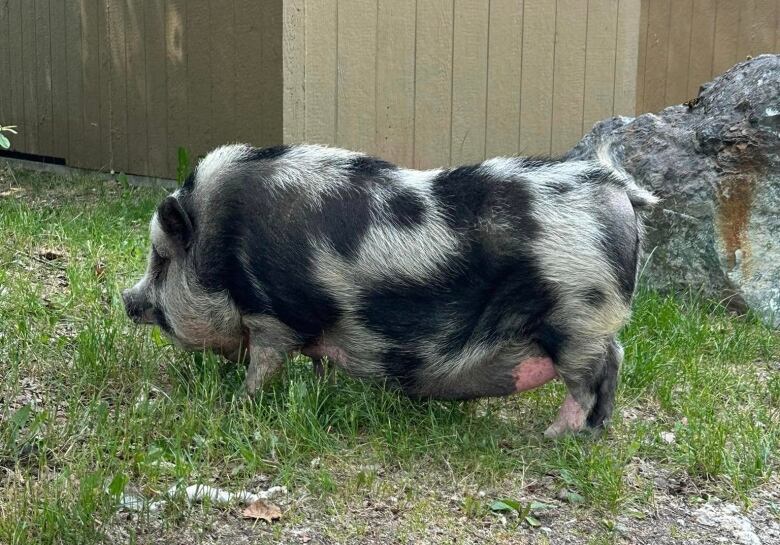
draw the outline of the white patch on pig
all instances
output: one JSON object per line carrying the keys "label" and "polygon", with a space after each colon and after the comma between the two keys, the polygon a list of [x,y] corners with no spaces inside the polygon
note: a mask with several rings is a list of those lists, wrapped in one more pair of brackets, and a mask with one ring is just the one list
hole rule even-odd
{"label": "white patch on pig", "polygon": [[424,223],[418,227],[401,229],[386,223],[371,225],[364,234],[359,247],[355,264],[361,274],[372,278],[393,280],[406,279],[413,281],[423,282],[435,277],[442,271],[448,260],[458,252],[459,242],[455,235],[447,226],[441,218],[432,215],[427,217]]}
{"label": "white patch on pig", "polygon": [[252,148],[244,144],[233,144],[219,147],[207,154],[199,163],[196,168],[195,175],[197,182],[195,187],[200,192],[207,193],[215,189],[224,178],[229,175],[236,166],[250,154]]}

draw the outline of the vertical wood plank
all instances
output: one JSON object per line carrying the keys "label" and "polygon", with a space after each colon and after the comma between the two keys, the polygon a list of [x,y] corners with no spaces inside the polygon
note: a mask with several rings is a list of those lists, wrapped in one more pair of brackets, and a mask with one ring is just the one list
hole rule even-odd
{"label": "vertical wood plank", "polygon": [[127,142],[128,158],[127,171],[136,174],[144,174],[148,173],[147,138],[147,125],[146,108],[147,104],[146,73],[146,34],[143,7],[143,3],[138,3],[133,0],[125,0],[123,13],[125,21],[126,74],[127,120]]}
{"label": "vertical wood plank", "polygon": [[262,41],[262,53],[260,59],[260,71],[262,75],[257,92],[261,98],[259,124],[258,144],[264,146],[281,144],[283,137],[283,66],[282,35],[283,13],[282,0],[262,1],[263,8],[261,20],[260,33]]}
{"label": "vertical wood plank", "polygon": [[126,12],[124,1],[107,2],[107,17],[110,60],[111,64],[109,105],[112,168],[117,171],[127,172],[129,169],[127,136],[128,132],[127,97],[127,88],[128,82],[125,31]]}
{"label": "vertical wood plank", "polygon": [[671,6],[669,49],[667,58],[666,89],[664,99],[665,105],[679,104],[688,99],[687,92],[691,42],[692,26],[693,0],[675,0]]}
{"label": "vertical wood plank", "polygon": [[337,70],[337,0],[324,0],[317,2],[310,2],[306,5],[304,19],[304,61],[305,65],[304,84],[305,91],[304,102],[304,123],[305,137],[308,142],[329,144],[336,142]]}
{"label": "vertical wood plank", "polygon": [[378,5],[377,46],[377,71],[376,108],[377,112],[376,145],[377,155],[411,168],[413,160],[414,110],[415,14],[416,0],[396,0],[392,2],[380,0]]}
{"label": "vertical wood plank", "polygon": [[754,56],[764,53],[779,52],[774,47],[774,38],[780,24],[778,20],[778,9],[780,9],[780,2],[777,0],[755,0],[753,23],[753,31],[751,37],[751,43],[750,50]]}
{"label": "vertical wood plank", "polygon": [[[586,71],[586,42],[594,52],[605,45],[599,30],[595,29],[596,22],[591,20],[589,10],[596,1],[584,2],[580,0],[557,0],[555,19],[554,76],[552,104],[551,152],[555,154],[563,152],[575,144],[582,134],[583,126],[583,91],[588,82]],[[610,76],[614,68],[614,60],[609,69],[609,74],[602,72],[594,77]],[[591,72],[595,72],[602,67],[590,65]],[[590,83],[591,91],[596,91],[598,87]],[[610,105],[611,110],[611,77],[610,80]],[[589,38],[592,29],[594,38]],[[614,33],[612,39],[614,44]]]}
{"label": "vertical wood plank", "polygon": [[450,154],[452,118],[452,58],[453,36],[453,0],[417,0],[417,24],[416,37],[417,45],[415,57],[416,73],[415,110],[414,163],[416,168],[431,168],[449,164]]}
{"label": "vertical wood plank", "polygon": [[648,0],[640,0],[640,18],[639,41],[639,51],[637,60],[636,91],[636,113],[639,114],[646,112],[645,101],[645,78],[647,59],[649,24],[649,9]]}
{"label": "vertical wood plank", "polygon": [[106,57],[101,37],[105,32],[105,19],[101,14],[105,14],[105,9],[92,0],[80,0],[79,6],[82,29],[81,49],[82,77],[82,92],[81,113],[83,121],[83,148],[80,162],[83,167],[98,169],[108,164],[110,149],[110,139],[108,131],[108,125],[103,123],[102,112],[103,99],[108,97],[108,84],[109,74],[101,71],[101,56]]}
{"label": "vertical wood plank", "polygon": [[14,136],[11,143],[13,149],[22,149],[27,147],[27,129],[24,109],[25,107],[25,84],[23,58],[23,24],[21,0],[8,0],[8,14],[9,36],[7,44],[9,57],[10,91],[7,102],[10,106],[9,119],[3,122],[9,124],[17,125],[19,134]]}
{"label": "vertical wood plank", "polygon": [[524,7],[520,126],[520,153],[525,155],[530,154],[549,154],[551,149],[551,128],[553,85],[553,75],[555,51],[556,3],[544,0],[525,0]]}
{"label": "vertical wood plank", "polygon": [[306,4],[304,0],[284,0],[284,16],[282,34],[283,58],[283,65],[284,73],[283,77],[284,93],[283,102],[284,106],[283,123],[284,130],[283,137],[283,143],[291,143],[302,142],[305,137],[304,87],[305,73],[305,41],[304,29]]}
{"label": "vertical wood plank", "polygon": [[669,27],[671,12],[670,0],[655,0],[649,3],[648,20],[647,46],[644,83],[645,88],[644,111],[657,112],[666,107],[665,100],[666,78],[669,41]]}
{"label": "vertical wood plank", "polygon": [[581,133],[588,132],[596,122],[612,115],[614,97],[616,57],[616,40],[618,13],[618,0],[588,0],[587,5],[587,47],[584,79],[585,81]]}
{"label": "vertical wood plank", "polygon": [[476,163],[485,159],[485,132],[487,87],[489,3],[456,2],[454,8],[453,37],[452,140],[450,156],[450,164]]}
{"label": "vertical wood plank", "polygon": [[523,0],[490,0],[488,68],[486,126],[486,156],[510,155],[518,153],[519,143],[520,90],[522,52]]}
{"label": "vertical wood plank", "polygon": [[711,79],[712,71],[713,50],[715,37],[716,0],[694,0],[691,21],[691,46],[689,57],[687,80],[687,98],[697,97],[700,86]]}
{"label": "vertical wood plank", "polygon": [[50,21],[50,0],[35,0],[35,15],[36,71],[35,76],[37,88],[36,94],[37,98],[37,120],[38,154],[53,155],[53,115],[52,92],[51,26]]}
{"label": "vertical wood plank", "polygon": [[99,143],[100,153],[96,158],[99,168],[107,170],[113,168],[114,164],[113,155],[114,151],[112,137],[113,128],[112,123],[112,80],[117,69],[112,62],[111,39],[109,20],[109,4],[102,2],[95,2],[97,11],[99,70],[98,69],[100,90],[99,111]]}
{"label": "vertical wood plank", "polygon": [[338,0],[338,91],[337,132],[336,136],[338,145],[346,148],[373,152],[375,147],[376,125],[376,32],[377,0]]}
{"label": "vertical wood plank", "polygon": [[[208,0],[188,0],[187,5],[185,31],[188,35],[186,56],[187,66],[187,83],[188,105],[187,117],[188,127],[188,135],[187,142],[191,147],[193,165],[198,157],[209,151],[211,132],[214,126],[211,117],[211,65],[212,31],[210,23],[210,13]],[[261,23],[259,18],[256,23],[259,27]]]}
{"label": "vertical wood plank", "polygon": [[25,151],[32,153],[39,153],[38,137],[39,131],[38,122],[37,93],[38,95],[37,76],[38,72],[36,48],[36,33],[35,2],[23,1],[21,5],[22,23],[22,66],[24,101],[24,116],[20,125],[24,126],[22,132],[25,144]]}
{"label": "vertical wood plank", "polygon": [[165,9],[164,0],[148,0],[143,3],[144,9],[146,84],[147,144],[148,174],[160,177],[173,177],[176,173],[169,170],[167,160],[167,126],[166,65],[165,19]]}
{"label": "vertical wood plank", "polygon": [[85,132],[82,106],[84,101],[83,90],[82,55],[82,31],[81,2],[64,2],[65,13],[64,17],[66,30],[65,56],[66,71],[67,103],[63,111],[67,118],[66,156],[67,154],[67,164],[80,167],[84,165],[82,158],[86,151],[84,147]]}
{"label": "vertical wood plank", "polygon": [[614,98],[613,115],[634,116],[637,112],[636,94],[638,75],[638,64],[639,56],[642,52],[639,41],[641,10],[641,0],[619,0],[619,6],[617,26],[617,35]]}
{"label": "vertical wood plank", "polygon": [[780,53],[780,5],[775,7],[775,53]]}
{"label": "vertical wood plank", "polygon": [[713,56],[713,76],[721,74],[733,65],[737,57],[737,44],[739,29],[739,3],[732,0],[718,0],[716,5],[715,38]]}
{"label": "vertical wood plank", "polygon": [[[166,74],[167,128],[167,162],[170,175],[175,176],[177,169],[177,151],[179,147],[185,147],[192,156],[192,150],[188,140],[188,114],[189,110],[187,84],[187,47],[189,42],[185,29],[187,11],[187,0],[167,0],[165,6]],[[191,166],[194,166],[195,159],[194,154],[191,158]]]}
{"label": "vertical wood plank", "polygon": [[[0,2],[0,39],[2,39],[4,46],[0,51],[0,125],[9,125],[14,124],[11,114],[11,82],[10,59],[10,50],[11,30],[9,24],[9,2]],[[13,30],[18,33],[18,28]]]}
{"label": "vertical wood plank", "polygon": [[261,3],[251,0],[235,0],[234,7],[236,15],[235,22],[236,46],[236,62],[235,67],[237,78],[235,91],[236,111],[242,114],[236,116],[236,138],[241,142],[252,144],[259,144],[260,125],[263,121],[261,104],[262,98],[259,93],[262,75],[257,68],[258,62],[262,55],[263,43],[260,31],[262,27],[260,22],[263,12]]}
{"label": "vertical wood plank", "polygon": [[50,4],[51,73],[52,111],[52,138],[51,151],[53,156],[69,159],[68,154],[68,136],[69,132],[68,123],[68,71],[66,24],[65,2],[54,0]]}
{"label": "vertical wood plank", "polygon": [[745,60],[747,56],[752,55],[752,45],[754,29],[753,25],[755,18],[754,10],[755,8],[755,0],[741,0],[739,3],[739,17],[737,43],[737,52],[734,62],[739,62]]}
{"label": "vertical wood plank", "polygon": [[235,58],[236,54],[234,24],[234,8],[232,0],[210,0],[210,7],[212,32],[211,63],[211,84],[210,95],[211,99],[212,137],[217,144],[225,144],[235,140],[235,89],[237,78],[235,67]]}

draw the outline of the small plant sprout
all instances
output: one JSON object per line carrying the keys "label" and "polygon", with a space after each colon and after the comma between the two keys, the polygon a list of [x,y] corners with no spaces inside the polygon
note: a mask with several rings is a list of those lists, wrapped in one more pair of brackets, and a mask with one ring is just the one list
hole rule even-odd
{"label": "small plant sprout", "polygon": [[11,143],[7,136],[2,133],[7,132],[15,135],[19,133],[15,130],[17,126],[13,125],[4,126],[0,124],[0,148],[5,149],[10,149]]}

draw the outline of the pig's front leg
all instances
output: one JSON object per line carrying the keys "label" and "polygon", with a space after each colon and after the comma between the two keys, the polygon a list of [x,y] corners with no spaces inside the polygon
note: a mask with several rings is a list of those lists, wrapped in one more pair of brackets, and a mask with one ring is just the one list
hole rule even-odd
{"label": "pig's front leg", "polygon": [[244,324],[248,331],[248,341],[249,363],[246,374],[244,389],[248,395],[252,395],[281,368],[285,355],[293,351],[297,345],[297,337],[293,331],[274,318],[266,316],[245,317]]}
{"label": "pig's front leg", "polygon": [[270,378],[280,369],[284,358],[283,354],[272,348],[262,346],[250,345],[250,361],[247,369],[244,388],[247,394],[251,396]]}

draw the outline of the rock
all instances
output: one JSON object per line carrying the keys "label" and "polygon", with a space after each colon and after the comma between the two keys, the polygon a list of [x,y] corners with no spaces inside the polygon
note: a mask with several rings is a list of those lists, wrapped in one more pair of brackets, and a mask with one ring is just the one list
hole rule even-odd
{"label": "rock", "polygon": [[752,524],[750,520],[739,512],[739,507],[729,503],[722,504],[708,503],[698,509],[694,513],[694,519],[701,525],[713,528],[720,532],[730,534],[736,539],[737,543],[745,545],[761,545],[761,540],[755,532]]}
{"label": "rock", "polygon": [[741,312],[751,308],[773,327],[780,327],[780,56],[767,54],[739,63],[711,82],[702,86],[697,98],[683,105],[671,106],[656,114],[645,114],[635,118],[616,117],[599,122],[566,156],[570,158],[592,156],[600,145],[610,141],[615,158],[636,180],[639,185],[651,190],[662,201],[647,215],[646,264],[643,278],[654,288],[664,290],[693,290]]}

